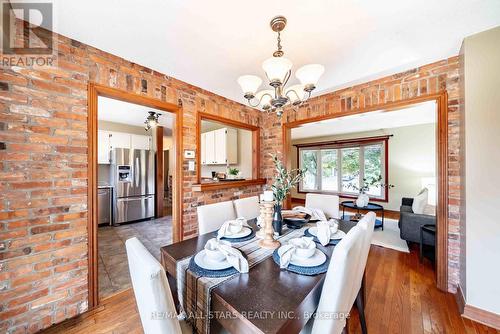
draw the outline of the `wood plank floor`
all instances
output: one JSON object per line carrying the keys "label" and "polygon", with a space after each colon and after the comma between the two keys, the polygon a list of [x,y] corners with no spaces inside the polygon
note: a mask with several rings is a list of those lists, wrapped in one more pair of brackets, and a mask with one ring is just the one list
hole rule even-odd
{"label": "wood plank floor", "polygon": [[[410,254],[395,251],[372,245],[367,266],[367,300],[366,311],[368,330],[370,334],[400,333],[404,334],[431,333],[467,334],[484,333],[491,334],[500,332],[469,320],[461,317],[453,295],[437,290],[433,269],[429,262],[419,263],[417,250],[413,248]],[[104,301],[99,309],[91,313],[83,315],[46,330],[44,334],[62,333],[69,334],[98,333],[143,333],[132,290],[127,290]],[[361,333],[357,311],[353,309],[349,323],[349,333]]]}

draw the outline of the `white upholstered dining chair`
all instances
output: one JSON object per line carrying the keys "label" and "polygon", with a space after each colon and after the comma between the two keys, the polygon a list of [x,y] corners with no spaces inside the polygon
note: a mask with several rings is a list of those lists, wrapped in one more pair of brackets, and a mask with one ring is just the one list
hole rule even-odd
{"label": "white upholstered dining chair", "polygon": [[355,226],[347,234],[335,247],[333,252],[323,286],[318,307],[316,311],[316,318],[312,319],[313,321],[308,323],[301,333],[322,334],[337,334],[341,333],[346,325],[346,318],[342,316],[348,314],[353,305],[354,301],[352,295],[352,291],[354,284],[354,280],[358,266],[358,258],[361,252],[362,247],[363,237],[361,228]]}
{"label": "white upholstered dining chair", "polygon": [[260,214],[260,210],[259,199],[256,195],[252,197],[250,197],[234,200],[234,205],[236,212],[237,217],[243,217],[248,220],[257,218]]}
{"label": "white upholstered dining chair", "polygon": [[165,271],[161,264],[148,251],[138,239],[135,237],[125,241],[130,274],[135,297],[143,329],[145,334],[171,334],[192,333],[190,326],[186,322],[178,320],[175,305]]}
{"label": "white upholstered dining chair", "polygon": [[232,201],[228,201],[201,206],[197,208],[198,221],[199,225],[199,235],[215,231],[220,228],[223,223],[229,220],[233,220],[237,218],[235,213],[234,206]]}
{"label": "white upholstered dining chair", "polygon": [[340,219],[339,208],[339,196],[333,195],[324,194],[306,193],[305,208],[313,208],[322,210],[325,214],[327,218],[335,218]]}
{"label": "white upholstered dining chair", "polygon": [[367,333],[366,320],[364,310],[365,305],[364,292],[365,288],[364,283],[364,274],[368,257],[374,230],[376,215],[374,212],[369,212],[358,222],[357,226],[361,229],[363,238],[362,239],[362,245],[359,258],[358,259],[358,266],[356,272],[351,299],[355,300],[359,315],[362,333]]}

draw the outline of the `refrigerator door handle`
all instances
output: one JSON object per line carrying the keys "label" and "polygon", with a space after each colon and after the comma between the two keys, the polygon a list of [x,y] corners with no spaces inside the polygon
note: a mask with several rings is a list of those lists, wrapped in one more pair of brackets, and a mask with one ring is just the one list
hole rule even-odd
{"label": "refrigerator door handle", "polygon": [[121,202],[139,201],[143,201],[146,200],[151,199],[153,198],[152,194],[151,196],[138,197],[130,198],[119,198],[118,201]]}
{"label": "refrigerator door handle", "polygon": [[138,187],[139,185],[139,159],[140,158],[136,157],[135,162],[135,173],[134,171],[135,179],[135,187]]}

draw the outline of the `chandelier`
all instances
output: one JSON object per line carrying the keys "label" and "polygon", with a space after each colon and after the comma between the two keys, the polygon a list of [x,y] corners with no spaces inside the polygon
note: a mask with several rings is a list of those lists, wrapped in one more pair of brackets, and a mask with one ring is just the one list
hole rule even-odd
{"label": "chandelier", "polygon": [[237,80],[250,106],[254,107],[258,107],[267,112],[275,112],[281,118],[284,106],[290,105],[297,107],[303,103],[311,96],[311,92],[314,90],[319,79],[324,72],[324,67],[319,64],[311,64],[303,66],[296,71],[295,76],[301,83],[287,88],[286,86],[291,76],[292,62],[283,56],[280,33],[285,28],[287,21],[285,17],[281,16],[276,16],[271,20],[270,25],[271,29],[277,33],[277,50],[273,53],[273,57],[269,58],[263,62],[262,67],[269,83],[272,89],[257,91],[263,82],[260,77],[253,75],[246,75],[240,76]]}
{"label": "chandelier", "polygon": [[145,126],[145,130],[148,131],[152,128],[156,127],[159,123],[159,119],[160,113],[157,113],[153,111],[149,111],[145,123],[144,121]]}

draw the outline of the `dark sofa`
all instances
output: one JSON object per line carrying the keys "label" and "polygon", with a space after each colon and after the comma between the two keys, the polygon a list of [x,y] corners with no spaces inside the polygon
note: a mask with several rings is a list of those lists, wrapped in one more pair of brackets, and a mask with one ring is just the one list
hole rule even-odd
{"label": "dark sofa", "polygon": [[[413,198],[402,198],[402,204],[400,208],[400,219],[398,225],[400,229],[400,238],[409,242],[419,243],[420,239],[420,226],[429,224],[432,225],[436,225],[436,217],[431,215],[421,214],[417,214],[413,213],[412,206],[413,202]],[[428,233],[424,233],[423,243],[427,245],[435,245],[435,238],[429,235]]]}

